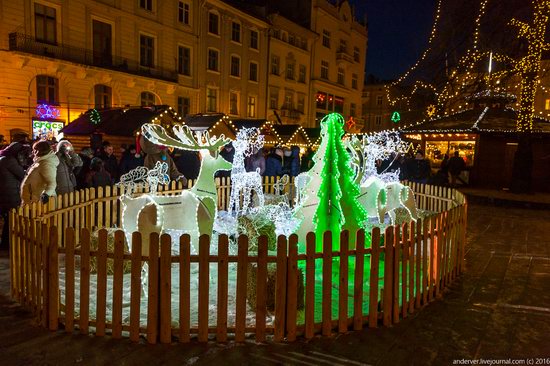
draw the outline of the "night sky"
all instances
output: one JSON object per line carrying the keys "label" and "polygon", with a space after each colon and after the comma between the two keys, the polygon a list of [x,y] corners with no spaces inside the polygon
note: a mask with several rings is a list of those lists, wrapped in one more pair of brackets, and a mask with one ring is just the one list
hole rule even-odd
{"label": "night sky", "polygon": [[396,79],[416,62],[426,47],[434,18],[436,0],[350,0],[351,4],[355,5],[357,19],[363,19],[363,13],[367,15],[369,33],[366,72],[384,80]]}

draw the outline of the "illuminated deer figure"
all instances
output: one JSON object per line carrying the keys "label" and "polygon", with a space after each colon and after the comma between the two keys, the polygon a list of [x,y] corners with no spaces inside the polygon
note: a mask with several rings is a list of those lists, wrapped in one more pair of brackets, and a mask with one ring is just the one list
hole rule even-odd
{"label": "illuminated deer figure", "polygon": [[152,232],[160,232],[166,230],[175,230],[187,232],[191,235],[193,244],[197,247],[198,236],[204,234],[211,235],[217,208],[218,195],[214,177],[215,172],[219,170],[230,170],[233,165],[218,154],[219,148],[229,142],[223,135],[218,138],[210,137],[208,132],[193,134],[187,126],[174,126],[173,131],[176,138],[171,137],[161,125],[146,124],[142,126],[142,134],[153,143],[185,150],[199,151],[201,155],[201,166],[199,175],[193,187],[174,196],[166,196],[154,194],[150,194],[135,198],[127,196],[122,197],[121,201],[124,208],[123,219],[123,229],[128,233],[135,231],[140,231],[144,239],[142,252],[148,255],[148,235]]}

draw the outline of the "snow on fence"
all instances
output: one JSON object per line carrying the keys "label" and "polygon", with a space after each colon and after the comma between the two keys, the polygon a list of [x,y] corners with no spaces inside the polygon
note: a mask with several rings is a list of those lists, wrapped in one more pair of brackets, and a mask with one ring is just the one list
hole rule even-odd
{"label": "snow on fence", "polygon": [[[310,339],[316,334],[327,335],[376,326],[393,324],[434,300],[461,272],[463,267],[467,206],[464,196],[456,190],[412,183],[411,187],[415,193],[418,207],[436,213],[422,220],[388,227],[382,233],[376,227],[370,233],[356,232],[356,248],[348,248],[350,232],[341,232],[341,250],[333,250],[331,234],[325,232],[322,252],[315,252],[315,234],[308,234],[304,253],[298,253],[297,235],[277,238],[276,249],[269,251],[267,237],[260,237],[257,252],[249,252],[248,237],[240,236],[232,251],[228,236],[220,235],[213,244],[207,235],[199,239],[198,252],[194,253],[188,235],[184,235],[175,243],[170,235],[150,234],[150,256],[141,255],[141,233],[133,233],[131,243],[127,244],[124,233],[119,230],[109,233],[105,228],[119,227],[121,210],[118,200],[122,188],[90,189],[58,197],[47,205],[35,204],[12,211],[10,216],[12,296],[32,311],[41,325],[55,331],[62,327],[71,334],[77,328],[82,335],[92,331],[100,337],[109,332],[115,339],[126,335],[134,342],[144,335],[149,343],[171,343],[174,337],[188,343],[193,336],[203,343],[211,337],[223,343],[231,336],[237,342],[244,341],[246,334],[253,334],[257,341],[264,341],[268,335],[275,341],[293,341],[298,335]],[[229,178],[218,178],[219,208],[226,208],[229,196]],[[161,187],[158,191],[173,195],[183,188],[175,184],[170,187]],[[272,191],[274,181],[265,179],[266,192]],[[145,262],[148,268],[145,284],[142,280],[142,267]],[[251,303],[249,286],[253,288],[255,299]],[[371,247],[364,245],[370,235]],[[109,240],[113,249],[108,251]]]}

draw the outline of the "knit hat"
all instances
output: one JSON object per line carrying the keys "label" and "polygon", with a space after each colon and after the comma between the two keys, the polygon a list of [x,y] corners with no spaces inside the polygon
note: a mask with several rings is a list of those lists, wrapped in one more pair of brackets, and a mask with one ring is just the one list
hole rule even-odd
{"label": "knit hat", "polygon": [[52,151],[50,144],[46,141],[44,139],[33,144],[33,151],[36,151],[36,155],[39,156],[43,156],[47,154]]}

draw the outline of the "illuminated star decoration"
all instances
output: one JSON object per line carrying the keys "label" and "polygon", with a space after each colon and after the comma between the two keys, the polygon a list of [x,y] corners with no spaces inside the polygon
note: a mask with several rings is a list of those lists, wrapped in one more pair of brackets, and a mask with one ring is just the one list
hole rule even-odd
{"label": "illuminated star decoration", "polygon": [[432,117],[435,115],[436,111],[436,106],[432,104],[428,106],[426,111],[426,115],[431,118]]}
{"label": "illuminated star decoration", "polygon": [[35,111],[37,118],[42,119],[55,119],[59,117],[60,113],[59,109],[55,107],[45,103],[41,104],[38,104]]}
{"label": "illuminated star decoration", "polygon": [[346,122],[346,126],[348,130],[349,131],[353,129],[355,127],[356,123],[353,117],[351,115],[348,120]]}

